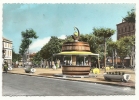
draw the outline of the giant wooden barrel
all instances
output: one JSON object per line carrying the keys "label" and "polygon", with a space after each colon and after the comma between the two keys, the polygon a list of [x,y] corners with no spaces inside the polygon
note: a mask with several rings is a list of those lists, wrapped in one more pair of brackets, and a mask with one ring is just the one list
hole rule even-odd
{"label": "giant wooden barrel", "polygon": [[[74,65],[63,65],[62,68],[62,73],[65,75],[89,75],[90,70],[90,66],[89,65],[85,66],[79,66],[75,64],[76,65],[72,64]],[[82,52],[80,51],[86,52],[90,52],[90,47],[88,43],[86,42],[67,42],[63,44],[62,48],[62,52],[71,51],[77,51]],[[72,62],[76,62],[76,55],[72,55]]]}
{"label": "giant wooden barrel", "polygon": [[83,66],[69,65],[63,65],[62,68],[62,73],[65,75],[89,75],[90,70],[90,66]]}
{"label": "giant wooden barrel", "polygon": [[62,52],[67,51],[88,51],[89,52],[90,51],[90,47],[88,43],[86,42],[67,42],[63,44],[62,48]]}

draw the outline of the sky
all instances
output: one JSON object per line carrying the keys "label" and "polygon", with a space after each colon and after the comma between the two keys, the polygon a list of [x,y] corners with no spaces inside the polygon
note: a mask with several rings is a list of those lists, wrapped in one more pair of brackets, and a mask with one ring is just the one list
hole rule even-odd
{"label": "sky", "polygon": [[[32,29],[36,32],[39,37],[38,39],[34,39],[32,40],[33,42],[30,46],[30,51],[31,53],[39,51],[49,40],[51,36],[56,36],[63,39],[68,35],[72,35],[74,31],[75,26],[79,29],[81,34],[88,34],[93,32],[93,28],[102,28],[100,27],[106,28],[110,28],[116,30],[116,25],[122,22],[122,18],[126,16],[128,11],[129,11],[134,8],[136,8],[136,4],[132,3],[128,4],[127,3],[121,4],[73,4],[62,4],[56,3],[58,4],[3,4],[3,32],[3,36],[8,39],[12,41],[13,41],[13,47],[15,52],[19,54],[19,49],[21,42],[22,38],[21,36],[21,32],[26,30],[27,29]],[[117,39],[117,32],[116,31],[112,38],[115,42]]]}

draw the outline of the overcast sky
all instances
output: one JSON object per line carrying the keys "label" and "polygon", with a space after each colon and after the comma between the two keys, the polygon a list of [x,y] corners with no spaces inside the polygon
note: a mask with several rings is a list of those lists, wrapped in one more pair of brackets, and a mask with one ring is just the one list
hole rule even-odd
{"label": "overcast sky", "polygon": [[[88,34],[93,32],[93,30],[91,30],[95,27],[98,28],[102,27],[107,28],[111,28],[115,30],[116,30],[116,24],[120,23],[122,22],[122,18],[126,16],[128,11],[129,11],[134,8],[135,8],[136,4],[3,4],[3,36],[8,39],[12,41],[13,41],[13,46],[16,53],[20,52],[19,51],[19,45],[20,47],[22,37],[21,36],[21,32],[31,28],[35,31],[39,37],[38,39],[34,40],[30,47],[30,51],[32,52],[36,52],[41,49],[42,46],[48,42],[51,36],[56,36],[60,38],[65,38],[65,35],[72,35],[74,31],[74,26],[78,27],[78,28],[82,34]],[[111,38],[115,41],[117,37],[117,33]]]}

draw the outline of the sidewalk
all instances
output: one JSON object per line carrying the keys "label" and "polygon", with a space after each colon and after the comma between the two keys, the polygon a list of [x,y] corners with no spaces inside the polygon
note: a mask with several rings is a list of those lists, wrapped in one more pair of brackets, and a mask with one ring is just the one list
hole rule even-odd
{"label": "sidewalk", "polygon": [[25,73],[24,68],[13,68],[13,70],[12,71],[8,71],[8,73],[17,74],[25,75],[34,76],[46,77],[51,78],[65,79],[68,80],[75,81],[90,82],[95,83],[106,84],[110,85],[125,86],[135,88],[135,71],[134,71],[130,69],[113,69],[108,71],[121,71],[131,75],[131,76],[130,80],[126,83],[119,81],[108,81],[104,80],[103,73],[104,73],[104,69],[102,69],[100,70],[100,74],[97,75],[97,77],[81,78],[71,78],[65,77],[67,78],[61,77],[57,77],[53,75],[58,74],[62,74],[62,69],[55,69],[57,70],[50,69],[40,68],[36,68],[36,72],[34,73]]}

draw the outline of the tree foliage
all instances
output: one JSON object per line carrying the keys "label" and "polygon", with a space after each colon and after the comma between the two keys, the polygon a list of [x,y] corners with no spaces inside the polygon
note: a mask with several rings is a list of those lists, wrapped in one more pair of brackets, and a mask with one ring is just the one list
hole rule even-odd
{"label": "tree foliage", "polygon": [[14,49],[12,49],[12,62],[15,62],[21,60],[21,56],[19,54],[15,53]]}
{"label": "tree foliage", "polygon": [[22,41],[19,49],[19,53],[22,55],[24,55],[24,54],[27,50],[29,47],[29,46],[32,42],[31,38],[32,39],[36,39],[39,37],[35,34],[37,33],[32,29],[27,30],[29,29],[25,30],[27,31],[22,31],[21,33],[22,37]]}
{"label": "tree foliage", "polygon": [[71,35],[66,36],[66,39],[63,41],[66,42],[73,42],[74,41]]}
{"label": "tree foliage", "polygon": [[135,9],[131,9],[131,11],[129,11],[128,10],[127,15],[122,19],[127,22],[135,23],[136,20],[135,19],[136,16]]}
{"label": "tree foliage", "polygon": [[47,59],[52,58],[53,54],[61,52],[62,47],[64,40],[62,39],[60,39],[55,36],[51,36],[51,38],[47,44],[46,42],[46,46],[45,44],[41,49],[40,53],[43,59]]}
{"label": "tree foliage", "polygon": [[40,51],[36,53],[32,60],[34,64],[40,64],[41,62],[42,57],[41,56]]}
{"label": "tree foliage", "polygon": [[109,41],[107,44],[108,50],[108,56],[112,56],[113,54],[117,49],[117,42],[113,41]]}
{"label": "tree foliage", "polygon": [[127,36],[120,38],[117,42],[117,53],[119,57],[120,55],[121,60],[123,61],[126,56],[131,56],[132,48],[134,45],[135,47],[135,36],[134,35],[132,36]]}
{"label": "tree foliage", "polygon": [[104,38],[105,39],[110,38],[114,33],[116,31],[109,28],[93,28],[93,32],[95,36]]}

